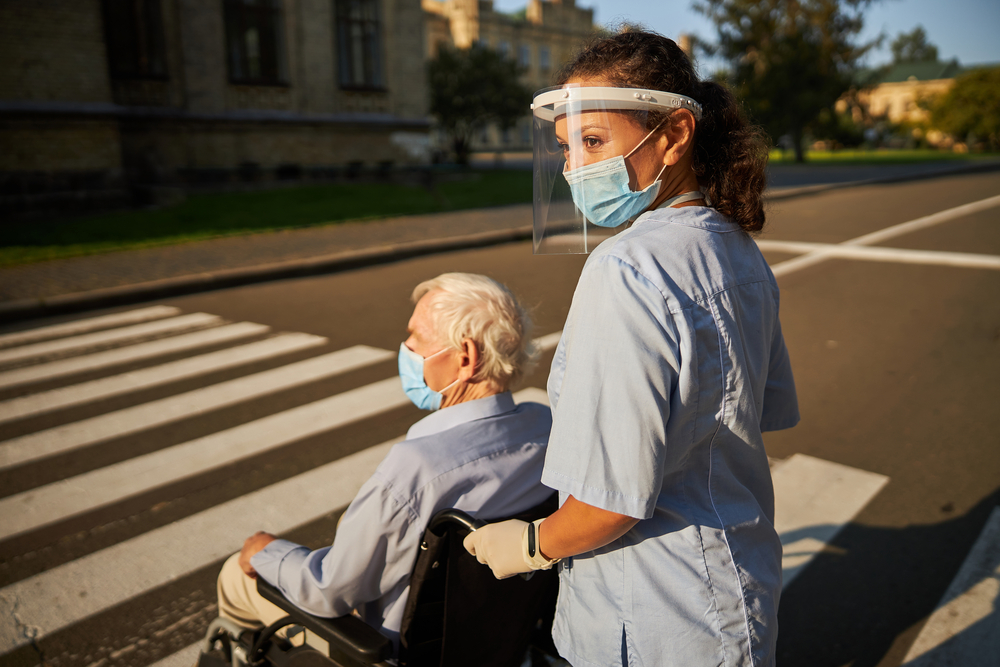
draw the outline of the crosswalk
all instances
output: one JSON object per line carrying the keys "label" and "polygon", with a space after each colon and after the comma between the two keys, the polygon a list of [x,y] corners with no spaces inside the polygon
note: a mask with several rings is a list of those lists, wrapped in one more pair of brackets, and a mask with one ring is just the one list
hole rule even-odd
{"label": "crosswalk", "polygon": [[[193,509],[174,520],[132,532],[116,542],[58,556],[60,549],[105,520],[128,521],[114,515],[115,508],[162,502],[185,482],[273,454],[303,441],[372,420],[409,404],[389,363],[396,353],[362,345],[332,351],[325,338],[304,333],[271,331],[265,324],[234,322],[206,313],[183,313],[172,307],[156,306],[0,336],[0,428],[0,520],[0,588],[0,657],[29,649],[44,652],[47,640],[63,645],[78,626],[94,618],[114,618],[115,610],[149,597],[163,587],[220,562],[257,529],[285,535],[345,507],[401,434],[237,495]],[[797,454],[773,465],[777,525],[786,552],[783,567],[786,586],[890,481],[884,476]],[[90,647],[78,655],[65,649],[54,664],[88,667],[122,664],[165,667],[190,665],[198,646],[189,642],[178,651],[166,632],[130,638],[150,659],[119,662],[125,647]],[[188,421],[279,394],[294,405],[234,423],[231,418],[192,437],[150,449],[143,443],[154,434],[169,433]],[[383,369],[383,378],[315,399],[308,387],[361,370]],[[34,567],[38,543],[56,544],[49,563]],[[516,394],[517,401],[547,401],[544,391],[531,387]],[[134,393],[153,389],[167,393],[161,397],[128,403]],[[553,349],[560,338],[558,331],[535,340],[542,349]],[[63,467],[70,472],[51,480],[44,471]],[[102,408],[112,398],[127,402],[117,407]],[[105,448],[115,448],[117,455],[100,458]],[[212,378],[192,389],[188,383]],[[153,509],[121,510],[125,515]],[[184,617],[202,619],[201,611]]]}

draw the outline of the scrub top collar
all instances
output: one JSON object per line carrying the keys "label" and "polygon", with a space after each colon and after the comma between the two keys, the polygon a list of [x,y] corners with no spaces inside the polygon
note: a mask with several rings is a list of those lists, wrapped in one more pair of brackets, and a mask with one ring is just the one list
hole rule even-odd
{"label": "scrub top collar", "polygon": [[434,435],[466,423],[499,415],[513,411],[516,407],[512,394],[508,391],[447,407],[432,413],[414,424],[407,433],[407,440]]}
{"label": "scrub top collar", "polygon": [[698,205],[679,208],[659,208],[648,211],[639,216],[634,222],[633,227],[643,222],[663,222],[716,232],[725,232],[740,231],[740,227],[725,216],[719,214],[714,208]]}

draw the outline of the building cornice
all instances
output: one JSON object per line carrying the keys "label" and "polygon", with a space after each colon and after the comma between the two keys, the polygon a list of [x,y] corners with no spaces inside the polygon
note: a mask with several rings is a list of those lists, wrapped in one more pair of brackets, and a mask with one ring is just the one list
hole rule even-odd
{"label": "building cornice", "polygon": [[405,118],[386,113],[362,113],[358,112],[315,114],[303,114],[298,112],[281,110],[259,110],[251,109],[231,110],[215,113],[194,112],[173,107],[127,106],[101,102],[80,102],[0,100],[0,116],[51,116],[112,117],[122,119],[206,122],[238,122],[292,124],[326,124],[396,126],[427,128],[431,122],[425,118]]}

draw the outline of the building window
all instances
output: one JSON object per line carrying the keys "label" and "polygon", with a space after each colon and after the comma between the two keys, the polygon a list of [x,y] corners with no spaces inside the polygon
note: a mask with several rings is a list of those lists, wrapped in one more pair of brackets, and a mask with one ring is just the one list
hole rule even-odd
{"label": "building window", "polygon": [[281,85],[287,82],[283,17],[280,0],[225,0],[224,11],[230,79],[233,83],[267,85]]}
{"label": "building window", "polygon": [[381,52],[379,10],[377,0],[335,0],[336,10],[336,32],[340,87],[350,89],[384,89]]}
{"label": "building window", "polygon": [[161,5],[160,0],[104,0],[103,5],[107,50],[110,73],[113,78],[166,78],[165,44]]}
{"label": "building window", "polygon": [[531,64],[531,50],[529,45],[521,44],[518,49],[518,62],[521,67],[529,68]]}
{"label": "building window", "polygon": [[501,41],[498,43],[497,52],[503,57],[508,57],[510,53],[510,46],[509,42],[505,41]]}
{"label": "building window", "polygon": [[548,47],[542,46],[539,50],[539,66],[542,71],[549,71],[551,68],[551,60],[550,51]]}

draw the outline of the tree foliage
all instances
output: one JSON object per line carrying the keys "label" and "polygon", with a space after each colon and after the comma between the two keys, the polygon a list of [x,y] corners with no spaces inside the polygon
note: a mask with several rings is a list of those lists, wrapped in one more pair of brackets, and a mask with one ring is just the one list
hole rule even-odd
{"label": "tree foliage", "polygon": [[954,85],[946,94],[938,98],[933,104],[931,121],[935,128],[973,144],[980,141],[987,143],[994,150],[1000,149],[1000,67],[973,70],[956,78]]}
{"label": "tree foliage", "polygon": [[938,48],[927,41],[927,36],[922,26],[918,26],[908,33],[900,33],[890,45],[894,64],[917,62],[936,62],[938,58]]}
{"label": "tree foliage", "polygon": [[797,162],[804,160],[803,139],[806,132],[824,110],[831,109],[839,97],[849,89],[860,59],[878,40],[862,44],[855,41],[863,26],[862,10],[873,0],[703,0],[694,6],[715,23],[718,40],[715,52],[728,61],[730,68],[729,78],[754,117],[774,139],[787,134],[792,138]]}
{"label": "tree foliage", "polygon": [[437,118],[441,128],[449,135],[457,160],[463,164],[467,163],[472,136],[491,123],[496,123],[503,130],[509,129],[528,112],[532,92],[518,81],[523,70],[513,61],[488,48],[457,49],[442,47],[435,58],[428,63],[428,78],[430,89],[430,110]]}

